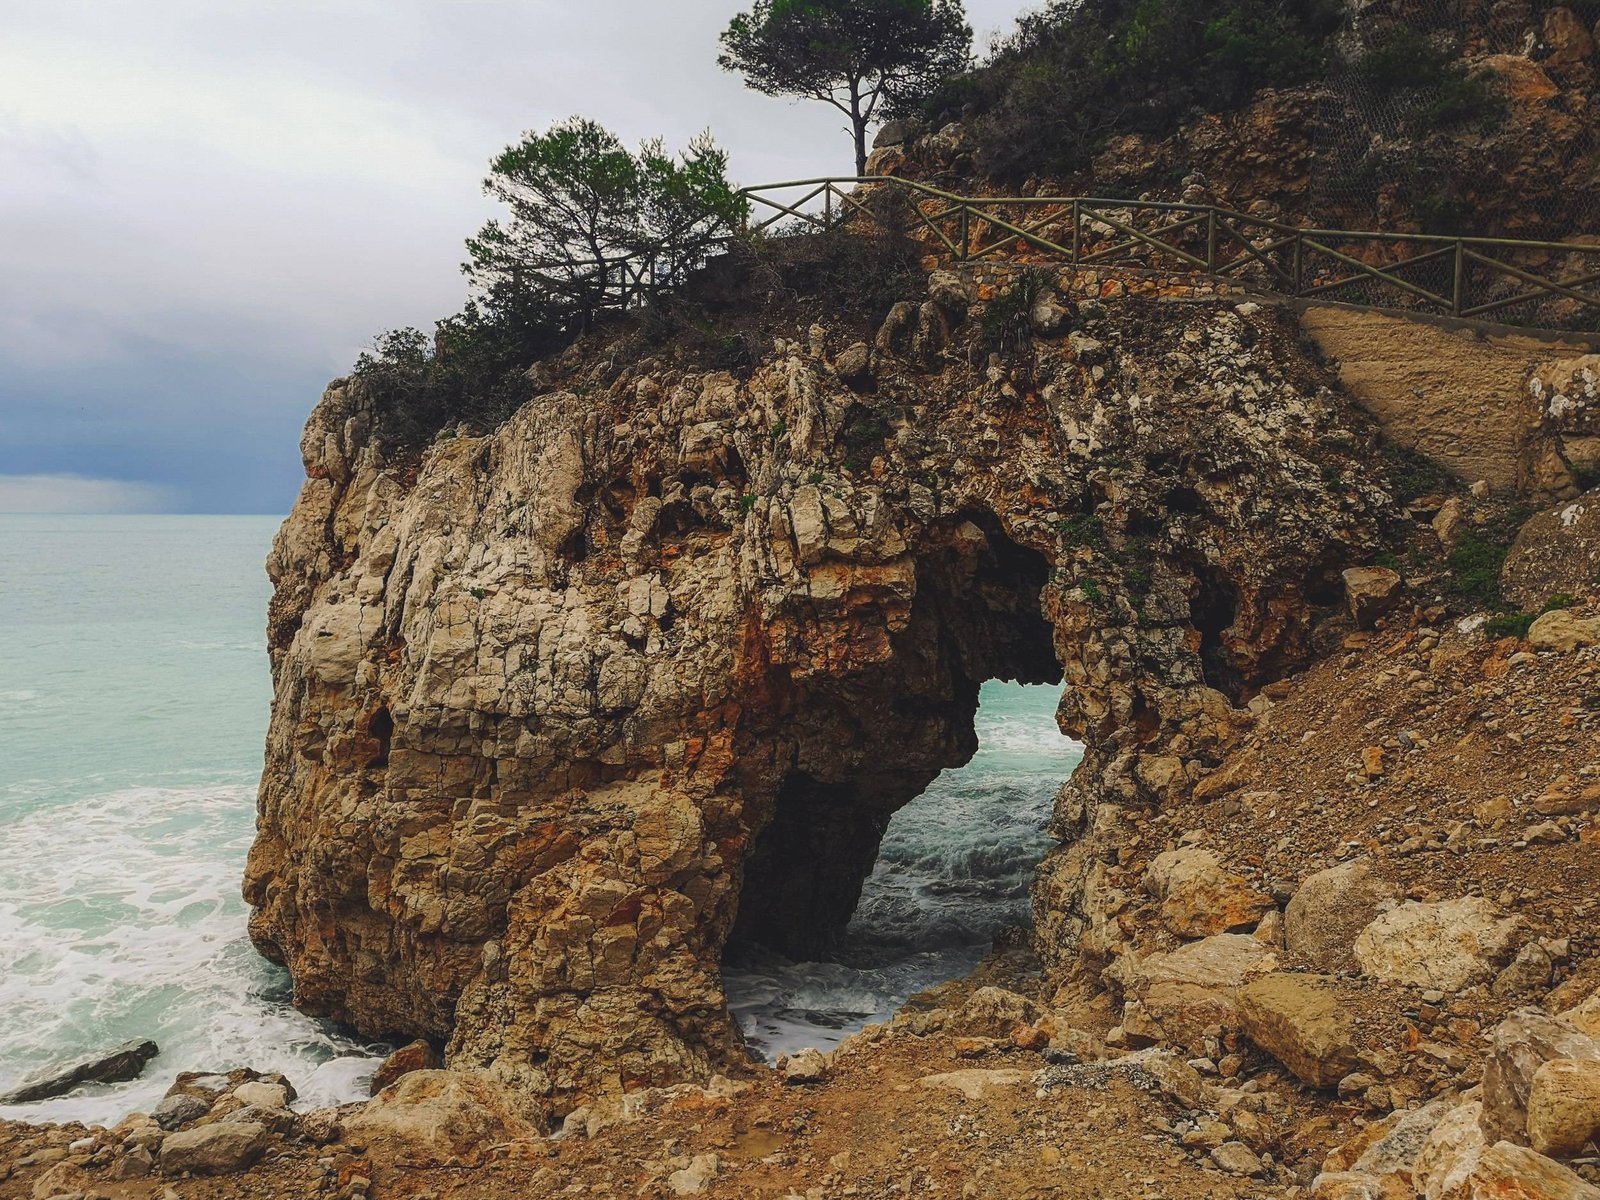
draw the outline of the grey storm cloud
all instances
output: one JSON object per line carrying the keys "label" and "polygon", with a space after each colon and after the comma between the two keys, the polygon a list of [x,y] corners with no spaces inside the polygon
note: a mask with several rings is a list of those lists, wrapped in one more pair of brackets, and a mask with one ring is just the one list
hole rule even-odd
{"label": "grey storm cloud", "polygon": [[[0,505],[21,495],[113,498],[206,511],[285,511],[298,483],[297,434],[321,381],[339,374],[379,329],[427,324],[462,302],[461,243],[491,211],[478,190],[488,157],[523,131],[583,112],[632,142],[660,134],[675,146],[708,127],[731,152],[733,174],[744,183],[849,171],[850,147],[831,108],[762,98],[716,68],[716,38],[741,0],[334,0],[0,0],[0,424]],[[968,0],[968,13],[979,32],[1010,26],[1018,0]],[[122,490],[93,491],[96,480],[120,481]]]}

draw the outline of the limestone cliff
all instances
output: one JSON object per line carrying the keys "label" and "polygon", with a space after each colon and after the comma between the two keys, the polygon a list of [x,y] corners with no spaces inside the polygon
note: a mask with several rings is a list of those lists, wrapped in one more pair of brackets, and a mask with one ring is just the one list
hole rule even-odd
{"label": "limestone cliff", "polygon": [[[535,371],[527,405],[492,434],[443,436],[416,462],[382,453],[360,381],[333,384],[302,441],[308,482],[271,555],[274,709],[247,891],[257,946],[291,969],[298,1005],[369,1032],[448,1038],[451,1063],[483,1067],[569,1108],[574,1095],[705,1076],[745,1061],[718,982],[720,957],[730,936],[808,953],[847,921],[890,814],[974,750],[973,716],[983,680],[1065,681],[1059,722],[1088,745],[1084,765],[1059,799],[1056,832],[1069,844],[1104,805],[1151,806],[1185,797],[1252,725],[1251,697],[1308,659],[1315,609],[1335,602],[1338,572],[1372,555],[1393,503],[1378,477],[1371,431],[1301,348],[1294,320],[1272,309],[1226,302],[1083,304],[1046,292],[999,355],[984,342],[1011,299],[1007,272],[934,274],[927,299],[897,305],[872,347],[802,323],[741,377],[591,339]],[[1067,844],[1042,867],[1035,897],[1038,950],[1061,977],[1076,965],[1085,856]]]}

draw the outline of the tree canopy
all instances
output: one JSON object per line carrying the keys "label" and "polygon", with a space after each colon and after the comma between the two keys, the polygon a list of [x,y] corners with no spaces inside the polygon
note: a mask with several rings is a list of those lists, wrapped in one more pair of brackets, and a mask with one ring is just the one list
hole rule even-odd
{"label": "tree canopy", "polygon": [[530,132],[493,159],[484,192],[508,206],[509,217],[489,221],[467,244],[469,260],[464,269],[475,286],[488,295],[545,291],[586,319],[629,274],[642,271],[661,284],[672,282],[705,260],[707,253],[738,226],[748,205],[726,178],[727,156],[706,133],[693,138],[680,156],[668,154],[659,138],[644,143],[637,153],[629,151],[616,136],[592,120],[575,116],[543,133]]}
{"label": "tree canopy", "polygon": [[891,105],[907,106],[935,89],[945,77],[967,69],[973,37],[960,0],[757,0],[750,11],[736,16],[721,37],[720,67],[743,75],[749,87],[768,95],[808,97],[829,103],[850,118],[858,176],[866,172],[867,130]]}
{"label": "tree canopy", "polygon": [[726,179],[727,156],[706,133],[694,138],[681,155],[669,155],[658,138],[631,153],[614,135],[593,121],[574,117],[542,133],[530,132],[493,159],[484,190],[510,209],[504,218],[489,221],[467,244],[466,272],[475,293],[458,314],[436,322],[431,335],[410,327],[381,334],[353,371],[374,400],[378,439],[394,447],[417,447],[454,421],[491,429],[528,399],[527,367],[587,329],[598,309],[617,306],[621,287],[642,276],[661,287],[681,282],[742,222],[749,205]]}

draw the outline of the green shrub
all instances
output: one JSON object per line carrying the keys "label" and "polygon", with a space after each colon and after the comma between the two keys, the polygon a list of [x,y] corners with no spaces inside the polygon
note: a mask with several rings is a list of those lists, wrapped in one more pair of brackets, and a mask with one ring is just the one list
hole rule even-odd
{"label": "green shrub", "polygon": [[1532,624],[1542,615],[1571,607],[1579,602],[1577,598],[1566,594],[1557,594],[1549,599],[1538,613],[1505,613],[1489,618],[1484,627],[1485,635],[1492,640],[1508,637],[1526,638]]}
{"label": "green shrub", "polygon": [[1521,639],[1526,637],[1533,622],[1536,618],[1533,614],[1521,613],[1512,613],[1493,617],[1484,624],[1485,637],[1494,640],[1510,637]]}
{"label": "green shrub", "polygon": [[1500,583],[1500,575],[1508,550],[1508,545],[1487,539],[1478,532],[1469,530],[1461,535],[1456,545],[1447,556],[1446,564],[1451,574],[1451,591],[1458,596],[1477,601],[1488,607],[1499,607],[1504,603]]}
{"label": "green shrub", "polygon": [[1504,611],[1507,606],[1501,587],[1501,573],[1507,556],[1517,533],[1530,514],[1526,508],[1518,507],[1503,512],[1480,527],[1464,531],[1445,559],[1449,574],[1448,589],[1454,595],[1477,603],[1488,609]]}
{"label": "green shrub", "polygon": [[459,422],[486,432],[498,426],[532,395],[525,373],[532,364],[568,340],[559,320],[529,301],[492,307],[471,300],[460,313],[438,322],[431,337],[412,327],[378,335],[371,350],[359,355],[351,378],[365,388],[372,406],[377,442],[388,451],[411,451],[426,445],[440,430]]}
{"label": "green shrub", "polygon": [[1416,132],[1427,132],[1475,124],[1487,125],[1503,121],[1509,110],[1498,76],[1487,70],[1470,70],[1457,59],[1456,47],[1409,26],[1398,26],[1366,49],[1354,64],[1357,83],[1373,97],[1399,104],[1403,121]]}
{"label": "green shrub", "polygon": [[1040,269],[1027,269],[1015,277],[1010,285],[985,306],[982,318],[983,342],[988,349],[1005,354],[1016,353],[1029,346],[1032,336],[1032,314],[1040,299],[1053,287],[1050,273]]}
{"label": "green shrub", "polygon": [[1103,548],[1105,544],[1105,532],[1101,520],[1092,514],[1085,513],[1063,520],[1056,525],[1064,546],[1069,547],[1085,546],[1093,548]]}

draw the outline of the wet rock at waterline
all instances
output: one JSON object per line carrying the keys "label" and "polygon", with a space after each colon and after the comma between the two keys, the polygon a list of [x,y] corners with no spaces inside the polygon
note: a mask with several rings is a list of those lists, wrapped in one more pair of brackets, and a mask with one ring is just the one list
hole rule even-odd
{"label": "wet rock at waterline", "polygon": [[[820,329],[782,339],[746,378],[584,346],[545,366],[549,388],[492,435],[440,439],[415,463],[387,456],[372,436],[373,404],[358,382],[333,387],[303,439],[309,480],[273,554],[272,650],[276,695],[258,833],[246,883],[256,944],[291,970],[300,1005],[369,1032],[446,1039],[450,1065],[486,1069],[533,1095],[560,1096],[705,1078],[747,1063],[719,978],[729,940],[804,957],[831,943],[849,920],[892,814],[973,753],[978,687],[989,678],[1064,684],[1060,725],[1089,748],[1060,836],[1109,805],[1151,806],[1185,796],[1251,725],[1250,695],[1309,655],[1311,612],[1340,593],[1340,570],[1371,555],[1392,500],[1370,475],[1370,432],[1300,348],[1290,319],[1256,307],[1102,309],[1013,364],[958,350],[981,331],[984,288],[941,276],[923,317],[878,332],[869,396],[839,375],[859,372],[859,333]],[[1066,849],[1048,856],[1033,887],[1035,941],[1048,969],[1067,970],[1079,950],[1086,862]],[[1261,897],[1245,893],[1223,919],[1230,928],[1264,911]]]}
{"label": "wet rock at waterline", "polygon": [[160,1053],[157,1043],[147,1040],[135,1040],[124,1044],[108,1054],[88,1059],[64,1068],[43,1073],[9,1092],[0,1095],[0,1104],[24,1104],[61,1096],[83,1084],[123,1082],[137,1078],[148,1063]]}

